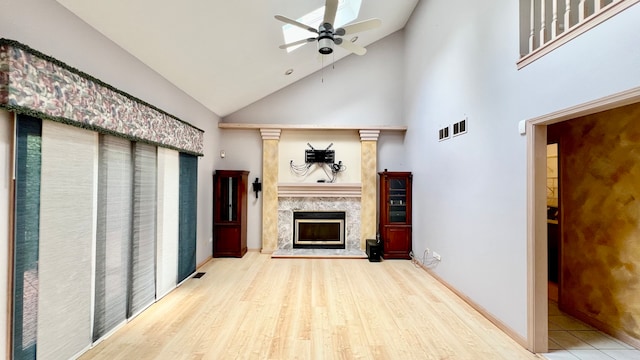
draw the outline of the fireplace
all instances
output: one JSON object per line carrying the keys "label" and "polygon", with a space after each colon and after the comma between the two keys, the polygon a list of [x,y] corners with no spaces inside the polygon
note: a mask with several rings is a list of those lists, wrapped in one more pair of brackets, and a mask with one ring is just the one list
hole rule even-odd
{"label": "fireplace", "polygon": [[293,211],[293,248],[315,248],[338,249],[345,249],[345,221],[346,217],[344,211]]}

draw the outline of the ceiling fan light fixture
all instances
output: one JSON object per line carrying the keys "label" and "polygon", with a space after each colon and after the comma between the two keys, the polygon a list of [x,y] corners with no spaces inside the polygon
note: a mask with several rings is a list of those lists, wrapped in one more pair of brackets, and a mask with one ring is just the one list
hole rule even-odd
{"label": "ceiling fan light fixture", "polygon": [[321,54],[326,55],[331,54],[333,51],[333,39],[330,37],[326,37],[322,38],[318,38],[318,50]]}
{"label": "ceiling fan light fixture", "polygon": [[[318,51],[321,55],[333,54],[334,45],[341,47],[352,53],[359,55],[363,55],[367,52],[365,48],[352,43],[358,40],[357,36],[350,38],[350,41],[343,42],[342,36],[351,35],[355,33],[372,29],[381,25],[381,20],[375,18],[354,23],[348,25],[335,27],[337,12],[341,0],[325,0],[324,15],[323,22],[319,24],[317,31],[312,26],[306,25],[311,19],[301,21],[295,20],[279,15],[274,18],[287,24],[283,27],[283,33],[285,26],[294,26],[299,30],[305,30],[317,34],[318,36],[286,43],[280,46],[281,49],[287,49],[288,52],[292,49],[296,48],[310,42],[317,41]],[[358,1],[358,9],[361,0],[351,0],[354,1]],[[315,11],[309,14],[318,15]],[[285,41],[288,41],[286,35],[285,33]],[[344,0],[345,2],[350,0]]]}

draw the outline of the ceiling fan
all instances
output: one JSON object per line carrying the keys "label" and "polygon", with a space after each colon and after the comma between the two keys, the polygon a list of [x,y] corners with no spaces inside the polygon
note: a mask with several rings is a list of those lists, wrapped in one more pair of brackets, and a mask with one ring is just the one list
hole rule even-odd
{"label": "ceiling fan", "polygon": [[294,46],[313,42],[317,42],[319,54],[327,55],[332,53],[334,44],[358,55],[364,55],[367,50],[363,47],[357,45],[350,41],[343,41],[343,36],[352,34],[372,29],[381,25],[381,20],[376,18],[362,21],[354,23],[335,29],[333,24],[335,20],[338,7],[339,0],[326,0],[324,17],[322,22],[317,29],[281,15],[276,15],[275,18],[280,21],[290,24],[309,31],[315,33],[317,37],[311,37],[279,46],[279,48],[284,49]]}

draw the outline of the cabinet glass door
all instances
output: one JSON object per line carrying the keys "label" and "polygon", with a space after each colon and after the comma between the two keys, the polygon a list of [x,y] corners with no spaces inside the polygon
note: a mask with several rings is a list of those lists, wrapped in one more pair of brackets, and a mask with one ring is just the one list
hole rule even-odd
{"label": "cabinet glass door", "polygon": [[403,223],[407,221],[407,215],[406,211],[407,201],[407,188],[406,179],[402,178],[391,178],[389,182],[389,218],[390,222]]}
{"label": "cabinet glass door", "polygon": [[237,205],[238,198],[237,194],[238,188],[238,178],[232,177],[224,177],[220,179],[220,197],[218,213],[220,221],[237,221]]}

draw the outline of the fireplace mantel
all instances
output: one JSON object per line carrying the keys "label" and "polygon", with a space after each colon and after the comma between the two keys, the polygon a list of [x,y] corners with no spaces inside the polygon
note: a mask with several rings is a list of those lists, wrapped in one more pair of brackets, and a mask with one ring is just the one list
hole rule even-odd
{"label": "fireplace mantel", "polygon": [[278,197],[361,197],[362,193],[362,183],[278,183]]}

